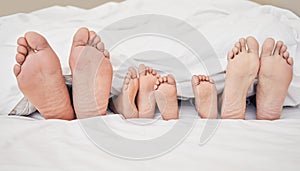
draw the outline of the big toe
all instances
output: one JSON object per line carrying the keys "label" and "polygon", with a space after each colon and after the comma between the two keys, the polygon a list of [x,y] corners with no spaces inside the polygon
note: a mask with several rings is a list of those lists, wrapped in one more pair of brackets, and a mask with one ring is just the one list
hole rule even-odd
{"label": "big toe", "polygon": [[271,38],[269,38],[265,40],[262,47],[261,57],[271,56],[272,55],[275,43],[275,40]]}
{"label": "big toe", "polygon": [[49,45],[46,39],[41,35],[35,32],[28,32],[25,34],[25,38],[27,42],[29,47],[34,50],[41,50],[49,47]]}
{"label": "big toe", "polygon": [[87,45],[87,44],[89,40],[89,31],[88,29],[83,27],[84,28],[80,28],[75,34],[73,40],[73,46],[83,46]]}
{"label": "big toe", "polygon": [[249,36],[251,37],[248,37],[246,40],[249,54],[250,53],[254,53],[258,55],[259,50],[259,46],[257,40],[253,37]]}
{"label": "big toe", "polygon": [[130,74],[132,79],[138,78],[137,77],[137,73],[135,69],[136,68],[130,67],[129,66],[128,71]]}
{"label": "big toe", "polygon": [[168,74],[166,78],[167,83],[173,85],[177,84],[176,83],[174,76],[172,74]]}
{"label": "big toe", "polygon": [[142,75],[146,75],[147,71],[146,66],[144,64],[140,64],[139,67],[139,74]]}

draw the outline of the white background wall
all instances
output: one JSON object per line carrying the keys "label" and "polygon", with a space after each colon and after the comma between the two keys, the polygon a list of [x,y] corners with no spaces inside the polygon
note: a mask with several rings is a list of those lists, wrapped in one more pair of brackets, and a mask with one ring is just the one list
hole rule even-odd
{"label": "white background wall", "polygon": [[[16,13],[21,12],[28,12],[47,7],[55,5],[61,5],[63,6],[68,5],[77,6],[83,8],[91,8],[99,5],[109,1],[112,1],[119,2],[124,0],[0,0],[0,16],[2,16]],[[299,15],[300,17],[300,0],[251,0],[262,4],[268,4],[277,6],[289,9],[293,11]]]}

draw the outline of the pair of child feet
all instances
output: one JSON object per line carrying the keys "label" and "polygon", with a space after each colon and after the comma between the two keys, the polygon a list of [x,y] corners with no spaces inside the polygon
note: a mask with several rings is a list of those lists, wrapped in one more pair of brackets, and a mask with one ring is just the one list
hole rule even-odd
{"label": "pair of child feet", "polygon": [[[226,71],[225,88],[223,92],[221,118],[245,119],[246,98],[249,87],[258,76],[256,100],[257,106],[257,118],[271,120],[280,118],[281,111],[293,73],[293,61],[289,54],[285,45],[280,41],[275,45],[275,41],[270,38],[264,42],[260,58],[258,42],[252,37],[245,39],[240,39],[228,55],[228,63]],[[17,63],[14,68],[20,90],[45,118],[65,119],[70,120],[74,118],[74,113],[66,86],[63,77],[59,59],[44,37],[34,32],[27,32],[25,36],[18,39],[18,46],[16,58]],[[100,115],[105,115],[108,104],[112,79],[112,67],[109,59],[109,55],[99,37],[96,33],[85,28],[80,28],[74,37],[69,60],[73,81],[73,101],[76,114],[78,118],[82,118]],[[176,83],[174,78],[170,75],[163,77],[158,76],[156,72],[149,68],[142,65],[139,69],[139,80],[134,69],[130,68],[125,79],[121,95],[113,103],[116,111],[127,111],[126,117],[153,117],[156,101],[164,119],[178,119],[178,108],[176,96]],[[192,82],[195,99],[196,109],[200,116],[206,118],[217,118],[217,92],[214,83],[209,77],[200,75],[192,77]],[[133,106],[136,98],[137,107]]]}
{"label": "pair of child feet", "polygon": [[110,106],[114,113],[118,113],[122,114],[126,118],[154,118],[156,103],[164,120],[168,120],[173,119],[178,119],[178,109],[177,94],[176,83],[174,77],[170,74],[166,76],[161,77],[156,71],[149,67],[147,67],[143,64],[141,64],[138,69],[139,73],[137,75],[135,68],[131,67],[129,68],[124,80],[123,87],[119,96],[111,101]]}

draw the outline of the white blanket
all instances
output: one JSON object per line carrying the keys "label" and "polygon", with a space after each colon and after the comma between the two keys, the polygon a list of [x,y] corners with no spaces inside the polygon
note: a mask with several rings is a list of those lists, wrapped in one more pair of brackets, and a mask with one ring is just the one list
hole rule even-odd
{"label": "white blanket", "polygon": [[[203,0],[199,1],[193,0],[166,0],[162,1],[158,0],[130,0],[120,3],[108,3],[90,10],[85,10],[72,7],[53,7],[27,14],[17,14],[10,16],[0,18],[0,52],[1,56],[0,61],[0,114],[7,115],[13,109],[23,96],[19,90],[12,69],[15,62],[14,58],[16,51],[16,41],[18,37],[23,35],[28,31],[36,31],[43,34],[47,39],[60,58],[64,74],[70,74],[68,63],[68,58],[73,34],[80,27],[85,26],[97,32],[104,28],[104,27],[127,17],[145,14],[161,14],[177,18],[187,22],[203,34],[215,51],[221,65],[219,69],[219,74],[212,78],[216,80],[218,92],[221,93],[224,86],[224,72],[226,65],[226,54],[231,49],[233,44],[241,37],[245,37],[250,35],[254,36],[259,40],[260,44],[268,37],[273,37],[277,40],[283,40],[287,45],[291,54],[294,58],[295,63],[294,76],[284,105],[294,106],[300,103],[300,68],[300,40],[298,35],[300,35],[300,21],[298,17],[289,11],[269,6],[261,6],[252,2],[244,0],[225,0],[221,1],[217,0]],[[177,80],[178,86],[182,88],[178,90],[179,96],[188,98],[193,96],[190,84],[190,79],[192,74],[212,74],[205,72],[205,66],[201,65],[192,55],[183,50],[174,48],[173,44],[163,44],[163,41],[151,41],[145,37],[144,39],[131,42],[131,46],[124,47],[132,47],[134,51],[124,48],[111,49],[112,61],[114,69],[114,81],[112,93],[117,95],[122,85],[125,70],[119,69],[121,59],[136,53],[140,50],[146,50],[152,48],[159,47],[159,50],[174,56],[189,69],[189,74],[182,72],[167,58],[159,59],[154,56],[150,59],[144,59],[142,62],[156,69],[174,74]],[[136,65],[142,61],[135,60],[133,65]],[[199,49],[204,45],[199,44]],[[252,88],[250,94],[254,94]]]}

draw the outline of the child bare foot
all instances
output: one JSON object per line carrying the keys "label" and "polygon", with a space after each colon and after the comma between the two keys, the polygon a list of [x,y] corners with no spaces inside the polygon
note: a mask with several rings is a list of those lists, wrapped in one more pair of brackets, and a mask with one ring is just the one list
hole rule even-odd
{"label": "child bare foot", "polygon": [[112,67],[109,58],[109,53],[104,49],[104,45],[101,41],[100,37],[94,32],[90,31],[86,28],[80,28],[75,34],[73,39],[73,43],[69,60],[70,67],[72,72],[73,80],[73,99],[75,111],[78,118],[83,118],[97,116],[106,114],[111,87],[112,81]]}
{"label": "child bare foot", "polygon": [[129,118],[138,118],[138,112],[137,108],[135,104],[135,99],[139,86],[139,81],[137,77],[137,73],[135,69],[132,67],[131,66],[128,70],[127,74],[125,77],[121,93],[119,96],[110,103],[110,107],[113,111],[115,113],[123,114],[126,119]]}
{"label": "child bare foot", "polygon": [[293,73],[293,59],[289,55],[287,48],[281,41],[278,41],[274,50],[273,51],[275,42],[273,39],[269,38],[263,44],[260,62],[260,69],[258,77],[258,83],[256,96],[257,110],[257,119],[273,120],[281,118],[280,117],[284,101],[287,94],[288,88],[292,79]]}
{"label": "child bare foot", "polygon": [[63,78],[62,73],[60,62],[57,56],[48,43],[44,37],[37,33],[33,32],[29,32],[25,34],[25,36],[18,39],[18,46],[16,58],[17,63],[14,67],[14,72],[16,76],[19,88],[27,99],[31,102],[44,118],[49,119],[61,119],[70,120],[74,118],[74,113],[72,108],[68,91]]}
{"label": "child bare foot", "polygon": [[155,109],[155,103],[154,90],[154,86],[159,76],[152,68],[148,67],[147,67],[143,64],[142,63],[139,67],[139,89],[137,97],[137,105],[139,113],[139,117],[142,118],[152,118],[154,117]]}
{"label": "child bare foot", "polygon": [[173,76],[169,74],[169,75],[164,77],[160,77],[157,81],[155,87],[155,98],[159,109],[163,119],[165,120],[178,119],[178,106],[177,95],[176,82]]}
{"label": "child bare foot", "polygon": [[207,76],[201,75],[197,76],[195,74],[192,78],[192,85],[195,98],[195,103],[196,109],[200,117],[204,118],[213,119],[217,119],[218,112],[217,107],[217,90],[215,85],[212,79],[211,79]]}
{"label": "child bare foot", "polygon": [[225,86],[223,94],[223,101],[222,108],[221,117],[227,119],[245,119],[246,99],[249,87],[253,84],[255,78],[256,78],[259,68],[259,59],[258,52],[259,50],[258,43],[254,37],[248,37],[247,40],[243,39],[243,38],[238,41],[233,49],[228,55],[228,62],[226,72]]}

